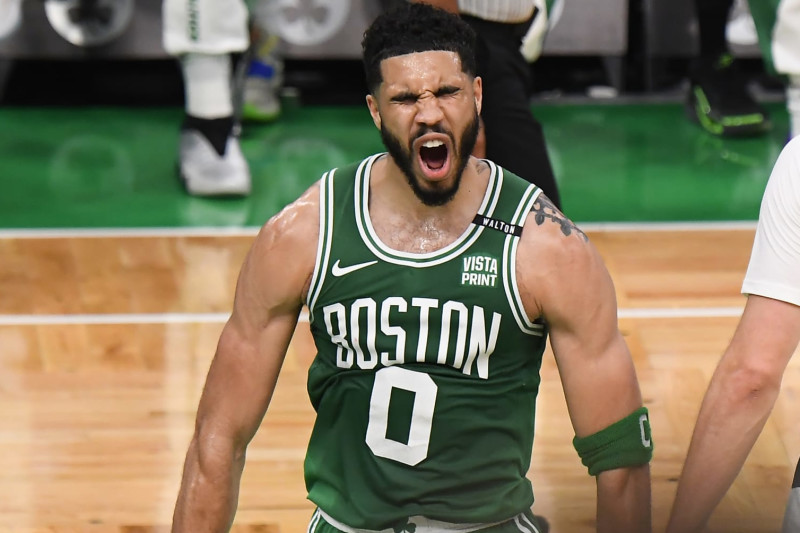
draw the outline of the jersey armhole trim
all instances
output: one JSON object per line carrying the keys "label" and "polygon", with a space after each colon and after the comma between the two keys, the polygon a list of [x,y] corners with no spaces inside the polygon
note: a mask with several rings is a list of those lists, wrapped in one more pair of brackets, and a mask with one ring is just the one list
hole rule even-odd
{"label": "jersey armhole trim", "polygon": [[[516,256],[520,237],[508,235],[505,240],[503,252],[503,282],[506,295],[512,313],[521,331],[529,335],[544,336],[544,326],[530,320],[525,310],[519,290],[516,277]],[[534,203],[542,193],[541,189],[534,185],[530,185],[525,191],[511,221],[514,225],[524,226],[525,221]]]}
{"label": "jersey armhole trim", "polygon": [[307,304],[309,311],[309,321],[313,321],[314,307],[322,287],[328,267],[333,229],[333,199],[334,193],[333,188],[335,168],[323,175],[320,181],[320,222],[316,261],[307,297]]}

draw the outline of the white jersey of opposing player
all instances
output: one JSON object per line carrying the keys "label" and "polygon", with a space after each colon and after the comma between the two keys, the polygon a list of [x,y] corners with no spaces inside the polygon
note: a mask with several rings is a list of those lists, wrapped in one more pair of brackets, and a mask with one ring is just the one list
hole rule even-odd
{"label": "white jersey of opposing player", "polygon": [[749,265],[742,288],[742,293],[758,295],[791,303],[800,306],[800,139],[796,138],[786,145],[779,157],[770,176],[762,201],[756,235]]}

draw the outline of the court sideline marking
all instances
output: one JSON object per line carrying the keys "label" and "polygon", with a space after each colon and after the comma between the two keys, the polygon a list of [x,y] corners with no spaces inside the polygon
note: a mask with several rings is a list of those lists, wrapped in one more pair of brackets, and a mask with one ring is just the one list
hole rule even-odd
{"label": "court sideline marking", "polygon": [[[261,228],[254,226],[232,226],[230,227],[204,227],[100,228],[40,228],[0,229],[0,239],[46,239],[69,238],[129,238],[152,237],[254,237]],[[576,223],[584,232],[616,232],[673,231],[729,231],[752,230],[756,228],[756,221],[710,221],[706,222],[656,222],[652,223],[632,222],[624,222]]]}
{"label": "court sideline marking", "polygon": [[[218,324],[226,322],[230,315],[229,313],[110,313],[106,314],[0,314],[0,326],[36,326],[59,325],[122,325],[145,324]],[[650,319],[739,317],[744,307],[698,307],[696,308],[630,308],[618,310],[618,319]],[[308,323],[308,314],[305,310],[300,315],[299,322]]]}
{"label": "court sideline marking", "polygon": [[[251,237],[256,235],[260,227],[182,227],[178,228],[164,227],[142,228],[49,228],[39,229],[29,228],[0,230],[0,239],[112,238],[163,237]],[[103,313],[99,314],[10,314],[0,315],[0,326],[135,324],[168,324],[225,323],[230,313]],[[734,231],[755,229],[756,221],[721,221],[717,222],[680,222],[638,223],[616,222],[578,224],[586,232],[699,231]],[[618,310],[618,319],[637,318],[642,319],[740,317],[743,307],[698,307],[694,308],[631,308]],[[300,317],[300,322],[308,322],[308,313],[304,310]]]}

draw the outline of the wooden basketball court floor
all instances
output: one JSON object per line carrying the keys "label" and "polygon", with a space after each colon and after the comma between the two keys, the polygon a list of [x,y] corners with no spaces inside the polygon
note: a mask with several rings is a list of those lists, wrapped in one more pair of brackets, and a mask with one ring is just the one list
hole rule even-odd
{"label": "wooden basketball court floor", "polygon": [[[171,230],[0,232],[0,461],[0,532],[168,532],[186,446],[191,436],[196,405],[221,327],[230,309],[235,278],[254,231]],[[603,256],[616,283],[621,327],[635,361],[645,401],[651,412],[655,449],[652,471],[654,531],[663,530],[702,395],[716,363],[731,336],[745,299],[738,293],[754,233],[754,223],[697,225],[585,226],[586,231]],[[304,532],[313,509],[305,495],[301,465],[314,416],[305,391],[306,370],[315,353],[306,322],[299,323],[272,404],[249,450],[234,531],[282,533]],[[800,359],[796,358],[787,371],[777,406],[737,481],[712,518],[709,531],[755,533],[778,531],[796,460],[800,455]],[[544,361],[530,477],[536,494],[535,512],[547,517],[556,533],[594,532],[595,488],[570,443],[573,435],[552,353],[548,350]]]}

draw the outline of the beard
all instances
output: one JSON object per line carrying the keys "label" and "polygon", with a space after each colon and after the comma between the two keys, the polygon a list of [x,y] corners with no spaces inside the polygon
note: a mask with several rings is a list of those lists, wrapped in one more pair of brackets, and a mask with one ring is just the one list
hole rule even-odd
{"label": "beard", "polygon": [[[410,141],[407,146],[403,146],[399,138],[395,136],[385,128],[385,123],[381,120],[381,138],[389,154],[403,173],[416,197],[426,206],[441,206],[452,200],[458,190],[464,170],[469,160],[470,155],[476,143],[479,131],[479,122],[476,108],[472,120],[465,127],[461,137],[461,141],[457,146],[452,132],[446,131],[440,126],[424,127]],[[455,164],[455,179],[450,187],[443,189],[435,189],[431,190],[423,189],[413,170],[413,160],[415,156],[411,151],[412,141],[428,133],[441,133],[449,136],[456,151],[452,156]]]}

